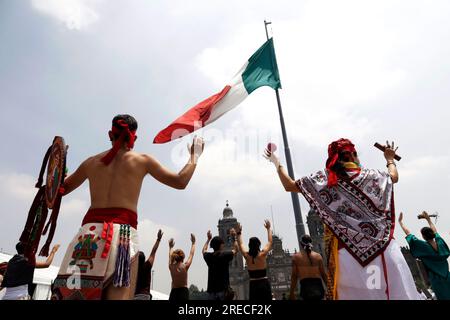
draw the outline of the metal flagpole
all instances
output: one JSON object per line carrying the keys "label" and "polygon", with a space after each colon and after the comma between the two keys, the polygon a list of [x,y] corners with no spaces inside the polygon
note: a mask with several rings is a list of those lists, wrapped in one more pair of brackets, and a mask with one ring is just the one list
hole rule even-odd
{"label": "metal flagpole", "polygon": [[[295,180],[294,175],[293,167],[291,157],[285,126],[283,114],[281,106],[279,91],[278,89],[275,89],[276,97],[277,101],[281,127],[284,145],[285,155],[286,160],[287,164],[288,173],[291,178]],[[299,247],[300,248],[301,237],[305,234],[305,228],[303,222],[299,201],[298,193],[291,192],[291,194],[296,224],[296,228]],[[269,40],[267,25],[272,23],[264,20],[266,35],[267,40]]]}

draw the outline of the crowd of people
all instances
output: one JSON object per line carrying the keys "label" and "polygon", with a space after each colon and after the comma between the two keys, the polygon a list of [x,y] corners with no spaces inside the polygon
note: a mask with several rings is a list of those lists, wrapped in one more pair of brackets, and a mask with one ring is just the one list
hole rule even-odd
{"label": "crowd of people", "polygon": [[[223,301],[236,299],[234,291],[230,285],[229,266],[239,251],[245,260],[249,278],[249,289],[248,296],[250,302],[267,301],[273,300],[271,285],[267,275],[267,256],[272,248],[272,233],[270,221],[265,220],[264,226],[267,231],[267,243],[261,250],[261,241],[256,237],[250,237],[248,244],[248,250],[244,245],[242,237],[242,228],[240,224],[228,231],[234,243],[231,248],[226,249],[224,240],[218,236],[212,237],[211,231],[207,231],[207,239],[202,249],[203,258],[208,268],[207,288],[208,300]],[[292,261],[292,281],[290,299],[297,299],[295,292],[297,285],[297,280],[300,280],[301,290],[300,297],[304,300],[319,300],[324,298],[324,288],[326,279],[323,262],[321,255],[312,250],[312,241],[310,235],[303,235],[301,243],[302,247],[299,253],[294,254]],[[188,271],[192,263],[195,251],[195,236],[191,233],[191,247],[188,259],[184,263],[185,255],[181,249],[174,250],[175,242],[173,238],[169,239],[169,262],[168,266],[172,280],[171,290],[169,300],[175,303],[181,303],[190,300],[188,285]],[[141,300],[151,300],[150,289],[150,283],[151,263],[149,268],[141,262],[138,272],[138,288],[146,288],[145,292],[141,289],[137,289],[134,299]],[[159,230],[158,239],[152,250],[152,263],[163,231]],[[212,252],[208,252],[208,247],[212,249]],[[139,252],[140,257],[145,255]]]}
{"label": "crowd of people", "polygon": [[[395,161],[397,147],[387,141],[384,149],[387,171],[363,168],[354,145],[349,139],[340,139],[328,145],[328,158],[325,163],[325,170],[294,180],[286,171],[272,148],[266,148],[264,155],[274,165],[284,191],[301,193],[320,217],[325,227],[326,267],[320,254],[313,251],[311,238],[306,235],[302,237],[300,252],[292,257],[292,281],[289,298],[295,299],[299,281],[301,299],[380,300],[412,300],[420,298],[410,270],[394,237],[395,215],[393,185],[400,180]],[[149,174],[159,182],[176,189],[184,189],[189,184],[204,148],[203,140],[195,136],[189,148],[189,160],[179,173],[171,172],[151,155],[132,152],[136,140],[137,122],[131,115],[117,115],[112,122],[112,128],[109,132],[112,148],[86,159],[64,182],[64,196],[68,195],[85,181],[89,181],[91,205],[82,222],[82,226],[68,247],[53,287],[53,299],[151,299],[150,291],[151,271],[157,250],[163,234],[159,230],[156,242],[147,261],[137,245],[137,205],[143,179]],[[267,274],[267,257],[272,245],[272,234],[269,221],[265,221],[267,244],[261,249],[261,241],[255,237],[250,237],[247,249],[242,238],[242,229],[240,225],[229,231],[234,240],[232,250],[225,250],[224,240],[208,231],[207,240],[202,249],[203,258],[208,267],[207,293],[210,300],[230,300],[235,297],[229,281],[229,265],[239,250],[245,260],[249,276],[249,300],[254,301],[272,300],[271,286]],[[423,241],[416,238],[403,224],[403,213],[399,217],[399,222],[406,235],[413,256],[422,261],[428,273],[432,287],[438,299],[450,299],[450,282],[448,262],[450,251],[430,220],[426,212],[420,216],[428,221],[430,227],[422,229]],[[6,299],[28,299],[26,286],[32,279],[33,269],[44,266],[24,257],[24,243],[18,243],[16,256],[9,262],[1,285],[7,289]],[[184,251],[174,248],[174,239],[169,240],[169,269],[172,279],[171,301],[178,302],[189,300],[188,273],[195,251],[195,236],[191,235],[191,249],[186,262]],[[55,246],[44,265],[50,264],[58,247]],[[379,270],[380,281],[373,281],[373,270]],[[75,287],[71,282],[75,274],[81,285]],[[208,246],[214,251],[208,253]]]}

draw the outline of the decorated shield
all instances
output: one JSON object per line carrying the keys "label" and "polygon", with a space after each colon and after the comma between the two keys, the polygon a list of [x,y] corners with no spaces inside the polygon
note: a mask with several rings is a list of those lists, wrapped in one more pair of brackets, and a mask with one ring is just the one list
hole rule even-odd
{"label": "decorated shield", "polygon": [[63,137],[55,136],[54,140],[52,145],[47,168],[46,187],[45,191],[46,195],[46,202],[49,209],[52,209],[53,207],[59,191],[59,189],[62,185],[64,179],[65,173],[65,162],[67,150]]}

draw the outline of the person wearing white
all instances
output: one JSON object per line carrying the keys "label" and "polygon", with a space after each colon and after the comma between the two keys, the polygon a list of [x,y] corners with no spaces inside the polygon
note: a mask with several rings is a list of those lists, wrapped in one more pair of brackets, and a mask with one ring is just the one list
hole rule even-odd
{"label": "person wearing white", "polygon": [[322,219],[325,227],[325,243],[328,253],[327,299],[354,300],[397,300],[420,299],[412,275],[397,243],[393,237],[395,222],[393,184],[398,182],[398,173],[394,160],[395,155],[394,143],[385,145],[384,157],[387,161],[388,172],[363,168],[360,163],[354,146],[349,139],[339,139],[329,145],[325,171],[321,171],[294,181],[285,170],[269,145],[265,152],[265,158],[275,164],[280,179],[287,192],[300,192]]}

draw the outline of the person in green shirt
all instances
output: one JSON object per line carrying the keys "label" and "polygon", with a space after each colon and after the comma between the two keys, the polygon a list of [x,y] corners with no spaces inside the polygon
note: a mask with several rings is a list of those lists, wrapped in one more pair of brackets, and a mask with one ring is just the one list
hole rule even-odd
{"label": "person in green shirt", "polygon": [[403,214],[401,212],[398,220],[401,227],[406,235],[406,240],[410,247],[411,254],[416,258],[421,260],[425,266],[430,280],[431,286],[438,300],[450,300],[450,276],[448,260],[447,260],[450,255],[450,251],[448,246],[438,233],[427,212],[423,211],[417,218],[427,220],[429,227],[425,227],[421,229],[421,233],[424,240],[420,240],[407,229],[403,223]]}

